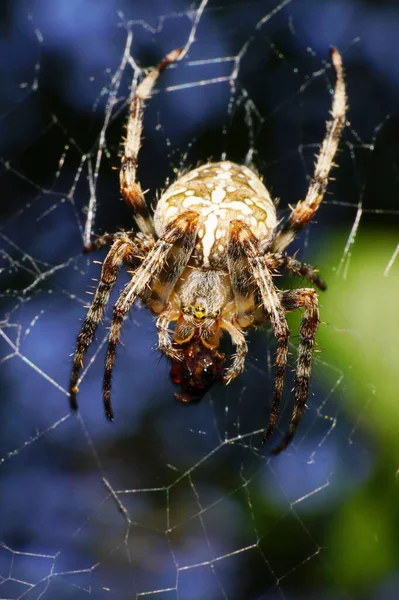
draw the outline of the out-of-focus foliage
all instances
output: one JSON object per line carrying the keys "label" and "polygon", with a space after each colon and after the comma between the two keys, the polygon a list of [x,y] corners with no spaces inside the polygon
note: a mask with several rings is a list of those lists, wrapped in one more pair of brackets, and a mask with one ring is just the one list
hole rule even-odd
{"label": "out-of-focus foliage", "polygon": [[[343,589],[350,588],[354,594],[364,594],[397,567],[399,519],[399,401],[399,259],[395,260],[388,271],[388,266],[398,243],[398,233],[392,229],[374,229],[370,227],[360,229],[346,256],[342,254],[347,242],[341,232],[326,239],[323,254],[318,255],[320,272],[328,283],[328,291],[319,294],[321,322],[317,338],[321,361],[325,360],[343,373],[340,413],[341,417],[347,416],[348,422],[356,424],[356,438],[364,437],[369,448],[373,448],[373,465],[369,477],[363,486],[344,498],[337,510],[325,516],[326,535],[324,541],[328,549],[328,561]],[[298,327],[300,315],[291,315],[290,323],[293,330]],[[331,382],[323,382],[327,387],[336,381],[336,372],[331,371]],[[349,436],[345,444],[348,448],[356,441]]]}
{"label": "out-of-focus foliage", "polygon": [[328,353],[329,358],[348,375],[345,382],[342,408],[354,423],[358,417],[358,428],[371,440],[376,451],[374,456],[376,460],[370,479],[341,507],[329,524],[329,556],[342,584],[350,586],[354,590],[366,590],[397,566],[399,519],[399,497],[398,489],[399,447],[399,260],[385,273],[382,267],[388,264],[398,243],[397,231],[367,228],[359,230],[355,243],[350,248],[350,258],[347,265],[334,262],[343,250],[342,237],[333,238],[325,261],[320,262],[324,273],[331,272],[331,268],[338,269],[336,277],[329,277],[330,288],[322,300],[322,319],[328,323],[320,328],[319,343]]}
{"label": "out-of-focus foliage", "polygon": [[[329,241],[328,251],[320,261],[320,267],[323,273],[328,274],[335,269],[336,277],[328,275],[329,290],[321,296],[322,318],[327,324],[320,327],[318,342],[337,366],[350,373],[345,385],[348,400],[344,407],[353,419],[360,410],[362,421],[360,425],[374,440],[385,454],[399,467],[399,404],[398,400],[399,382],[399,258],[394,261],[391,268],[386,269],[398,243],[398,232],[391,230],[374,230],[369,227],[366,231],[361,228],[351,249],[348,262],[340,262],[345,241],[339,236]],[[363,410],[367,401],[367,411]]]}

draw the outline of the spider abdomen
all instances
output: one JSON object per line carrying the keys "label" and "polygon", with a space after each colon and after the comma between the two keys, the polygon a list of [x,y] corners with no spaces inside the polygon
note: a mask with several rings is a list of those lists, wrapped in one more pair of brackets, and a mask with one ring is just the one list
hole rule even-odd
{"label": "spider abdomen", "polygon": [[276,209],[268,191],[256,174],[246,166],[236,164],[229,161],[204,164],[183,175],[163,193],[157,205],[154,217],[155,230],[158,236],[162,236],[166,226],[178,216],[188,210],[195,210],[200,215],[195,257],[198,265],[207,268],[226,268],[226,253],[229,225],[232,220],[239,219],[249,226],[259,240],[270,235],[277,225]]}

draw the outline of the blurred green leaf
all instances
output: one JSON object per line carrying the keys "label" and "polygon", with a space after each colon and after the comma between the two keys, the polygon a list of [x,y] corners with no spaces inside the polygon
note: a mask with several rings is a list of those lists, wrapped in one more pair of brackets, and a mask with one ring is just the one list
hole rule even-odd
{"label": "blurred green leaf", "polygon": [[337,578],[344,589],[348,587],[367,590],[397,568],[397,542],[392,524],[387,516],[389,512],[381,511],[381,506],[375,498],[361,492],[359,496],[355,496],[350,502],[343,505],[333,521],[333,526],[330,530],[329,542],[329,563]]}
{"label": "blurred green leaf", "polygon": [[340,236],[328,242],[328,254],[320,262],[320,268],[329,285],[328,291],[320,296],[322,324],[317,339],[324,359],[341,370],[344,375],[343,393],[338,396],[343,401],[342,408],[356,425],[356,430],[367,432],[367,437],[373,441],[375,462],[370,478],[351,498],[346,497],[331,519],[327,539],[329,557],[334,571],[342,586],[363,593],[397,568],[399,518],[398,514],[399,424],[399,258],[387,269],[399,240],[398,233],[391,231],[360,230],[353,245],[345,252],[346,240]]}
{"label": "blurred green leaf", "polygon": [[329,287],[326,293],[320,295],[321,311],[321,320],[328,324],[320,326],[317,341],[325,356],[344,373],[347,402],[344,409],[354,417],[362,415],[361,427],[366,429],[384,446],[388,445],[395,456],[399,468],[399,403],[398,399],[399,381],[399,256],[386,274],[387,267],[399,241],[399,232],[370,230],[359,232],[355,243],[350,249],[350,255],[344,256],[346,241],[340,236],[328,242],[328,255],[320,259],[320,270],[328,282]]}

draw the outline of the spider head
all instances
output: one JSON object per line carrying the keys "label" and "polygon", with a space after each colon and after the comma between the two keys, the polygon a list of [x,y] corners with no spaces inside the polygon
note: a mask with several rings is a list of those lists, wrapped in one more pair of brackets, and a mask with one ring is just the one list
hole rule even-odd
{"label": "spider head", "polygon": [[200,297],[195,299],[192,305],[182,307],[182,313],[185,315],[190,315],[195,324],[197,325],[204,322],[207,319],[214,319],[218,317],[221,311],[211,309],[214,307],[210,307],[208,302],[205,297]]}
{"label": "spider head", "polygon": [[170,374],[173,382],[181,385],[181,393],[175,395],[183,403],[195,402],[201,399],[215,382],[222,380],[222,373],[225,360],[225,355],[218,352],[221,337],[220,316],[226,301],[224,274],[216,271],[193,269],[188,269],[177,294],[180,304],[179,310],[180,314],[177,320],[174,333],[173,346],[180,351],[181,360],[172,359],[172,366]]}
{"label": "spider head", "polygon": [[207,348],[217,349],[220,341],[220,334],[219,318],[226,301],[225,287],[222,274],[216,271],[192,269],[188,274],[181,286],[179,293],[181,305],[180,310],[180,316],[175,327],[174,341],[178,344],[184,344],[193,339],[195,333],[199,341]]}

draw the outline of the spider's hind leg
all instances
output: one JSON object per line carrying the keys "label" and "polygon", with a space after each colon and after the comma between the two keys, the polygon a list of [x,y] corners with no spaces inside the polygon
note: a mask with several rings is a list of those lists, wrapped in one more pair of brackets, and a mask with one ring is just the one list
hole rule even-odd
{"label": "spider's hind leg", "polygon": [[269,270],[281,269],[285,269],[308,280],[320,289],[320,290],[325,291],[327,287],[326,283],[320,278],[318,270],[285,254],[277,254],[269,253],[264,256],[265,263]]}
{"label": "spider's hind leg", "polygon": [[118,240],[124,237],[132,237],[133,233],[132,231],[126,232],[120,231],[112,234],[106,233],[97,237],[92,241],[88,244],[83,247],[83,253],[86,254],[96,251],[106,246],[111,246]]}
{"label": "spider's hind leg", "polygon": [[145,100],[146,102],[151,96],[153,88],[161,72],[172,63],[178,59],[182,52],[182,49],[176,49],[168,54],[159,65],[149,72],[137,87],[130,106],[120,170],[120,188],[125,201],[132,210],[136,222],[141,231],[147,234],[154,235],[154,225],[147,206],[143,192],[140,185],[136,180],[136,175],[138,156],[141,144]]}
{"label": "spider's hind leg", "polygon": [[334,91],[331,113],[331,118],[327,123],[325,138],[322,143],[308,191],[305,199],[297,203],[288,219],[276,236],[271,245],[271,252],[282,252],[293,240],[299,232],[310,222],[321,203],[327,188],[330,173],[337,150],[342,131],[344,127],[347,107],[346,102],[346,92],[342,59],[337,49],[331,48],[331,60],[336,73],[336,83]]}

